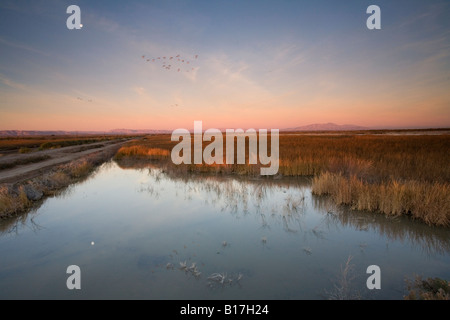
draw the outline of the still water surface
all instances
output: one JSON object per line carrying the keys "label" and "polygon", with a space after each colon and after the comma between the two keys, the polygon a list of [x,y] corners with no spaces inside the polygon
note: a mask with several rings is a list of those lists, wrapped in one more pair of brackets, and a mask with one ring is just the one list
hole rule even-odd
{"label": "still water surface", "polygon": [[[388,218],[383,215],[351,211],[334,207],[327,198],[312,196],[309,181],[294,179],[275,180],[202,177],[180,178],[167,175],[157,168],[123,169],[112,161],[100,167],[88,180],[70,187],[63,193],[47,200],[38,208],[20,219],[0,222],[0,299],[284,299],[330,299],[343,292],[347,298],[372,299],[402,299],[406,291],[405,280],[415,276],[450,278],[450,233],[447,229],[431,227],[403,218]],[[381,270],[381,290],[368,290],[366,268],[377,264]],[[68,265],[78,265],[81,270],[81,290],[67,290]],[[341,288],[342,270],[349,258],[348,288]]]}

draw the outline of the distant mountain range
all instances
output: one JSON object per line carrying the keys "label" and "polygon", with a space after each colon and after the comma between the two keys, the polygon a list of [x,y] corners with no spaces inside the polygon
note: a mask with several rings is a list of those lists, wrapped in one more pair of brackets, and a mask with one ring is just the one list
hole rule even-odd
{"label": "distant mountain range", "polygon": [[313,124],[302,126],[291,128],[282,129],[279,131],[342,131],[363,130],[368,130],[371,128],[366,127],[349,124],[340,125],[333,123],[327,123],[323,124]]}

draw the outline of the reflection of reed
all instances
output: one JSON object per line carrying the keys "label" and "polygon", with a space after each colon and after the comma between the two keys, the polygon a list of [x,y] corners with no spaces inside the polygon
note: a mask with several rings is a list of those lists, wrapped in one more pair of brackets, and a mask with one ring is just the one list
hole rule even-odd
{"label": "reflection of reed", "polygon": [[27,228],[31,229],[34,233],[44,228],[35,222],[33,217],[30,219],[29,215],[35,212],[28,212],[21,215],[2,220],[0,223],[0,235],[9,234],[18,234],[20,229]]}
{"label": "reflection of reed", "polygon": [[[220,211],[228,212],[236,218],[240,218],[244,215],[253,212],[260,222],[262,228],[270,228],[270,223],[274,221],[282,225],[287,232],[298,232],[301,224],[301,216],[306,205],[304,193],[301,188],[302,184],[298,180],[290,179],[289,183],[283,180],[259,179],[236,179],[231,177],[193,176],[191,180],[180,179],[176,176],[171,175],[167,175],[167,178],[177,182],[177,188],[181,188],[185,195],[185,198],[192,199],[201,192],[206,192],[208,195],[206,202],[218,206]],[[277,197],[277,194],[281,194],[280,190],[295,187],[293,191],[274,201]],[[180,184],[180,180],[184,183]]]}
{"label": "reflection of reed", "polygon": [[[116,151],[112,149],[88,155],[79,159],[58,166],[44,173],[40,176],[22,182],[7,184],[5,183],[0,185],[0,233],[10,232],[9,228],[13,228],[12,232],[17,232],[21,221],[26,221],[28,214],[38,210],[47,197],[53,196],[64,197],[69,197],[72,191],[74,185],[94,178],[101,168],[107,168],[111,166],[113,162],[106,162]],[[32,187],[33,192],[41,192],[41,196],[36,199],[26,194],[24,186]],[[34,222],[31,221],[31,227],[34,231]],[[16,225],[15,221],[19,222]]]}
{"label": "reflection of reed", "polygon": [[409,243],[420,248],[429,255],[440,254],[445,254],[450,252],[450,232],[448,228],[440,227],[430,227],[421,222],[412,220],[407,217],[401,216],[392,217],[381,214],[369,212],[353,210],[344,206],[337,206],[332,203],[332,200],[327,197],[313,196],[313,205],[316,210],[324,213],[324,222],[329,226],[341,226],[350,227],[362,231],[372,230],[392,241],[397,241]]}
{"label": "reflection of reed", "polygon": [[[310,186],[310,179],[250,179],[234,176],[222,177],[203,175],[184,175],[180,176],[157,169],[148,169],[154,175],[162,175],[166,178],[177,183],[177,187],[192,198],[196,198],[200,192],[207,192],[207,202],[218,207],[222,211],[228,212],[236,218],[240,218],[247,213],[252,212],[263,229],[270,229],[272,225],[279,225],[287,232],[296,233],[306,229],[303,214],[307,205],[305,194],[306,188]],[[336,206],[330,197],[313,196],[311,201],[314,209],[323,212],[323,223],[327,229],[335,229],[341,227],[349,227],[362,231],[372,231],[384,236],[391,241],[408,242],[423,249],[428,255],[450,253],[450,233],[446,228],[431,227],[404,217],[393,217],[375,213],[353,210],[340,206]],[[326,239],[325,232],[316,227],[309,231],[318,239]]]}

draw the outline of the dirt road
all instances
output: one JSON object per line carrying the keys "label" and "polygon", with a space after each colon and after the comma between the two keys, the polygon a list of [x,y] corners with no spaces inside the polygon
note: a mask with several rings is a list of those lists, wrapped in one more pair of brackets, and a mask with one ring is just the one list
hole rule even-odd
{"label": "dirt road", "polygon": [[116,141],[101,142],[76,146],[67,147],[55,149],[38,151],[30,154],[11,154],[0,156],[0,164],[11,163],[18,161],[29,159],[30,157],[47,156],[50,158],[39,162],[14,166],[13,168],[0,170],[0,183],[14,183],[33,178],[40,175],[52,167],[63,164],[93,153],[104,151],[109,151],[114,148],[117,149],[129,140],[122,140]]}

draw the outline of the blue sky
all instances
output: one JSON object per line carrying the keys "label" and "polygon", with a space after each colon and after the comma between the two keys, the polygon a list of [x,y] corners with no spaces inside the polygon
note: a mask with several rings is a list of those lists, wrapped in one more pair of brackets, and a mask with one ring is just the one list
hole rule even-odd
{"label": "blue sky", "polygon": [[[450,127],[450,1],[365,1],[359,0],[333,1],[250,1],[246,0],[170,1],[7,1],[0,2],[0,129],[45,130],[105,130],[117,128],[151,128],[158,129],[191,128],[194,120],[202,120],[206,127],[236,127],[283,128],[323,122],[350,123],[374,127]],[[368,30],[366,8],[374,3],[381,8],[382,30]],[[82,30],[68,30],[66,8],[73,3],[80,6]],[[186,62],[175,62],[169,70],[151,59],[179,56]]]}

